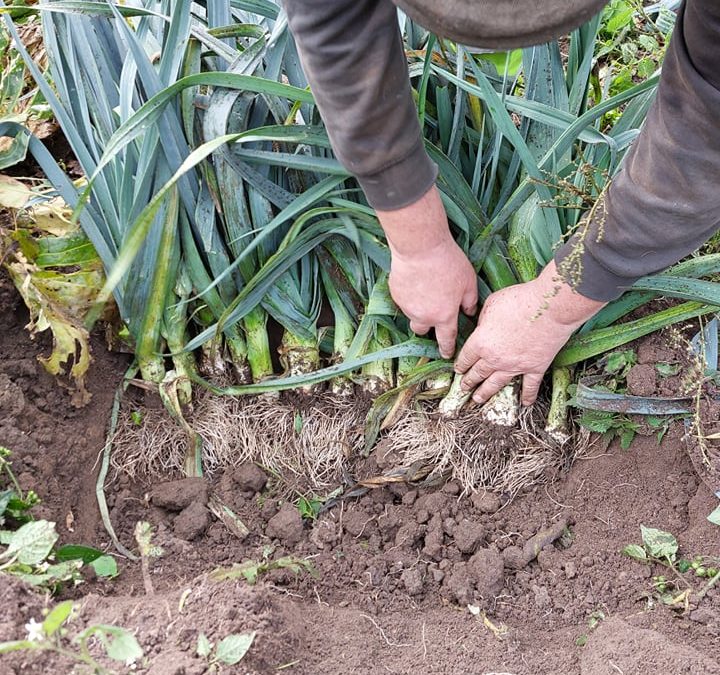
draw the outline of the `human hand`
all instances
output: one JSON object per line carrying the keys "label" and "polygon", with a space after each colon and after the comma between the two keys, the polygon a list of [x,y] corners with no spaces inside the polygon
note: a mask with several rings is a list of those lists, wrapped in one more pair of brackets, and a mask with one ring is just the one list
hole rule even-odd
{"label": "human hand", "polygon": [[402,209],[377,214],[387,236],[392,256],[389,286],[394,301],[410,320],[410,328],[421,336],[434,327],[441,355],[450,359],[454,354],[457,335],[459,309],[472,316],[477,308],[477,278],[472,265],[450,234],[445,213],[437,188],[433,188],[417,202]]}
{"label": "human hand", "polygon": [[546,267],[538,278],[530,282],[508,287],[491,295],[484,303],[477,327],[463,347],[456,361],[456,372],[463,374],[462,386],[467,392],[478,386],[472,398],[481,405],[518,376],[523,376],[522,403],[527,406],[535,401],[545,372],[556,355],[576,329],[595,314],[605,303],[587,298],[577,293],[566,283],[559,279],[554,261]]}

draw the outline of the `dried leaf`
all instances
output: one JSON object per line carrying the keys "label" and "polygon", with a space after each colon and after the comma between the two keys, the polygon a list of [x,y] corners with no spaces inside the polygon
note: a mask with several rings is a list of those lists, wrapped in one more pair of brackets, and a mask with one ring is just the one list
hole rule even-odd
{"label": "dried leaf", "polygon": [[16,179],[6,175],[0,174],[0,207],[14,209],[19,209],[23,207],[32,196],[32,191],[21,182]]}

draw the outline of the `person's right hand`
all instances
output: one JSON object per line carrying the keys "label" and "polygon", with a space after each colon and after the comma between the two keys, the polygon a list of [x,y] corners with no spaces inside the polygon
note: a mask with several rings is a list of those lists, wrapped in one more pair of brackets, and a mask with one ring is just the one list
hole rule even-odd
{"label": "person's right hand", "polygon": [[441,355],[450,359],[454,354],[458,328],[458,315],[460,310],[472,316],[476,311],[478,299],[476,274],[470,262],[450,234],[444,209],[437,188],[433,187],[426,195],[412,205],[393,211],[378,212],[378,216],[387,236],[392,256],[389,284],[392,297],[410,321],[410,328],[421,336],[434,327]]}

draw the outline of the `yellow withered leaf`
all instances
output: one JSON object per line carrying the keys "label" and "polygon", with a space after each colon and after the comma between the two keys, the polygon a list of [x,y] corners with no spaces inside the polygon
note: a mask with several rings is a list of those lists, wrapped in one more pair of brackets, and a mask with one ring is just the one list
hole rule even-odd
{"label": "yellow withered leaf", "polygon": [[0,207],[12,209],[18,209],[23,208],[32,194],[31,190],[21,182],[12,177],[0,174]]}

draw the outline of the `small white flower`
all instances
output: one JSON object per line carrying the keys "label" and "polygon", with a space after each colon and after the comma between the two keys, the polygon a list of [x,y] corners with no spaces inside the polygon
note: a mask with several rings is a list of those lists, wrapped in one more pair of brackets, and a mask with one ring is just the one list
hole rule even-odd
{"label": "small white flower", "polygon": [[25,629],[27,633],[27,639],[32,642],[38,642],[44,640],[45,635],[42,623],[38,623],[34,618],[31,618],[29,622],[25,624]]}
{"label": "small white flower", "polygon": [[137,667],[136,661],[135,657],[131,657],[127,659],[126,658],[125,665],[131,670],[135,670]]}

